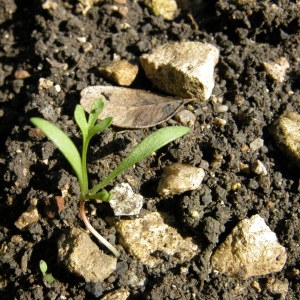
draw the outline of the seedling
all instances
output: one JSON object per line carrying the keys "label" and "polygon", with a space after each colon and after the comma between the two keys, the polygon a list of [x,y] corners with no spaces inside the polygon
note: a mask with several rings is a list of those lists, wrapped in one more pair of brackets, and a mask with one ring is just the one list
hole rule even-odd
{"label": "seedling", "polygon": [[51,283],[55,280],[55,279],[51,273],[47,273],[47,269],[48,269],[47,263],[43,260],[40,260],[39,267],[41,272],[43,276],[43,278],[46,282]]}
{"label": "seedling", "polygon": [[95,186],[89,189],[89,185],[87,169],[87,152],[90,140],[97,134],[108,128],[112,122],[112,117],[108,117],[97,123],[96,122],[100,114],[104,108],[104,104],[102,100],[98,99],[92,105],[90,113],[87,120],[83,106],[77,105],[74,112],[74,118],[81,131],[83,143],[81,155],[72,141],[64,132],[55,125],[50,122],[40,118],[31,118],[30,121],[43,132],[53,142],[66,158],[72,167],[78,179],[80,187],[81,194],[79,211],[82,219],[85,224],[87,229],[116,256],[120,256],[118,250],[99,234],[92,226],[88,220],[85,211],[85,202],[89,199],[99,199],[103,201],[110,201],[110,194],[104,189],[114,178],[127,169],[165,145],[189,132],[189,128],[182,126],[174,126],[162,128],[151,134],[135,147],[132,151],[108,176]]}

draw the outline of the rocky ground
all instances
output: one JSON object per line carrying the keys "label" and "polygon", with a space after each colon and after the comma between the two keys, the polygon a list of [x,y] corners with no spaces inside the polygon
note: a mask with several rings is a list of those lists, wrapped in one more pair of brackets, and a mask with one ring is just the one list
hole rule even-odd
{"label": "rocky ground", "polygon": [[[299,145],[300,81],[299,63],[300,43],[300,1],[178,1],[178,9],[164,16],[156,12],[143,1],[74,1],[10,0],[0,2],[0,99],[1,103],[0,126],[1,213],[0,224],[0,299],[251,299],[300,299],[299,235],[300,217]],[[60,259],[58,243],[71,229],[84,227],[79,215],[79,187],[71,168],[52,143],[33,127],[29,120],[33,115],[48,118],[66,132],[80,147],[80,135],[73,118],[74,107],[80,100],[80,93],[85,87],[98,85],[117,86],[102,69],[106,64],[121,59],[138,67],[138,73],[129,88],[162,93],[147,77],[140,63],[140,57],[167,43],[188,41],[199,42],[212,45],[220,50],[218,61],[213,70],[215,85],[209,100],[195,100],[184,104],[184,108],[191,112],[190,133],[164,147],[114,180],[109,189],[121,182],[128,182],[135,192],[145,197],[140,216],[116,217],[108,204],[90,201],[86,204],[87,214],[94,227],[121,251],[114,270],[103,281],[93,282],[71,273]],[[248,264],[238,266],[237,271],[220,269],[211,258],[235,229],[249,219],[258,221],[275,242],[281,254],[272,252],[268,272],[264,273],[255,264],[249,274]],[[175,117],[158,125],[147,128],[126,129],[113,126],[92,142],[89,154],[88,166],[93,182],[107,175],[135,145],[150,133],[161,127],[180,124],[181,118]],[[180,253],[172,255],[164,244],[144,260],[126,243],[120,222],[137,220],[158,215],[165,216],[165,224],[155,221],[169,233],[195,245],[193,256]],[[175,163],[184,163],[204,170],[205,174],[200,188],[170,195],[159,195],[156,190],[164,167]],[[48,280],[39,268],[41,259],[46,262],[54,281]],[[106,254],[113,256],[95,240],[93,240]],[[274,258],[278,257],[279,268],[274,268]],[[147,231],[147,221],[139,226]],[[254,245],[264,241],[254,238]],[[140,227],[133,227],[135,235]],[[149,264],[150,259],[160,263]]]}

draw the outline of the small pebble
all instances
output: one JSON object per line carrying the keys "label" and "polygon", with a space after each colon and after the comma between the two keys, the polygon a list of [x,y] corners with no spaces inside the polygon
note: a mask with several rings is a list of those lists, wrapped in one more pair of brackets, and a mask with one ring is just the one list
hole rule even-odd
{"label": "small pebble", "polygon": [[188,125],[186,126],[192,127],[194,124],[196,120],[196,117],[191,111],[187,110],[183,110],[175,114],[174,119],[175,117],[175,120],[183,125]]}
{"label": "small pebble", "polygon": [[252,165],[251,170],[256,174],[266,176],[268,173],[266,168],[263,163],[259,160],[255,160],[255,161]]}
{"label": "small pebble", "polygon": [[251,144],[249,145],[251,150],[254,151],[255,151],[261,148],[264,144],[264,140],[260,138],[255,139],[253,142],[249,143]]}

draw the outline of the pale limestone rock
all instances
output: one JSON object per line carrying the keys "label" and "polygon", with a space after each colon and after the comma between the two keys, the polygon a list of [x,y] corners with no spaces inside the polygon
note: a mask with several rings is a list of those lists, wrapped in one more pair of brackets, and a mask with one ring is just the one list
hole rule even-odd
{"label": "pale limestone rock", "polygon": [[214,253],[211,259],[211,264],[213,269],[230,276],[234,276],[246,279],[252,276],[263,275],[275,272],[281,271],[286,261],[287,256],[285,248],[278,243],[276,235],[266,224],[263,218],[262,218],[257,214],[248,219],[241,220],[230,234]]}
{"label": "pale limestone rock", "polygon": [[15,226],[19,229],[21,230],[24,229],[30,225],[34,223],[38,222],[39,218],[38,210],[37,210],[36,206],[33,206],[33,205],[29,207],[26,212],[22,213],[21,215],[15,223]]}
{"label": "pale limestone rock", "polygon": [[39,80],[38,87],[39,90],[48,89],[54,86],[54,82],[48,79],[44,78],[40,78]]}
{"label": "pale limestone rock", "polygon": [[178,194],[182,193],[186,191],[198,189],[201,185],[203,179],[205,175],[205,171],[201,168],[194,167],[186,164],[179,163],[175,163],[168,166],[163,169],[163,174],[161,179],[159,182],[157,192],[161,195],[167,196],[168,195]]}
{"label": "pale limestone rock", "polygon": [[262,148],[264,144],[264,140],[260,138],[259,138],[255,139],[255,140],[251,142],[249,146],[250,146],[251,151],[255,151],[261,148],[261,146]]}
{"label": "pale limestone rock", "polygon": [[177,121],[183,125],[188,125],[186,126],[192,127],[194,124],[196,120],[196,117],[191,111],[187,110],[182,110],[177,113],[176,113],[174,117],[176,121]]}
{"label": "pale limestone rock", "polygon": [[131,63],[125,60],[116,60],[118,61],[113,61],[106,65],[99,68],[99,71],[105,75],[108,78],[113,81],[122,86],[129,86],[135,79],[137,75],[138,71],[138,66]]}
{"label": "pale limestone rock", "polygon": [[81,229],[74,227],[61,236],[58,242],[58,260],[72,273],[84,278],[86,282],[100,282],[109,277],[116,268],[117,259],[102,252],[94,242],[92,241],[87,233]]}
{"label": "pale limestone rock", "polygon": [[170,255],[174,256],[177,252],[179,263],[190,260],[198,251],[198,246],[193,242],[191,238],[184,238],[178,233],[176,229],[167,225],[161,215],[157,211],[146,215],[142,218],[131,220],[120,220],[117,224],[117,230],[120,235],[120,242],[130,253],[134,255],[144,264],[153,267],[162,262],[162,259],[151,255],[157,251],[163,251]]}
{"label": "pale limestone rock", "polygon": [[200,100],[207,100],[211,95],[214,85],[214,69],[219,57],[219,51],[214,45],[197,42],[180,42],[178,43],[167,43],[154,49],[151,54],[145,54],[140,57],[140,62],[147,76],[157,88],[165,92],[184,98],[197,98]]}
{"label": "pale limestone rock", "polygon": [[111,191],[112,198],[109,202],[110,205],[114,212],[115,216],[124,216],[135,215],[139,214],[141,209],[143,205],[143,196],[139,194],[135,194],[132,189],[130,185],[127,183],[121,183],[113,188]]}
{"label": "pale limestone rock", "polygon": [[177,4],[175,0],[145,0],[145,5],[149,7],[153,14],[157,16],[164,16],[162,17],[166,20],[170,20],[170,21],[174,19],[176,15],[178,9]]}
{"label": "pale limestone rock", "polygon": [[278,146],[283,153],[288,157],[292,159],[292,161],[300,167],[300,115],[296,113],[292,112],[288,112],[279,117],[272,125],[270,130]]}
{"label": "pale limestone rock", "polygon": [[268,173],[266,168],[264,164],[259,160],[255,160],[251,167],[251,170],[256,174],[266,176]]}
{"label": "pale limestone rock", "polygon": [[285,299],[288,292],[288,289],[289,285],[288,281],[282,281],[271,277],[270,279],[269,277],[266,286],[266,287],[269,291],[271,293],[275,295],[279,295],[281,296],[280,299]]}
{"label": "pale limestone rock", "polygon": [[263,62],[263,64],[268,75],[273,79],[279,82],[283,82],[284,81],[287,69],[290,67],[288,60],[284,57],[282,57],[273,62]]}
{"label": "pale limestone rock", "polygon": [[120,288],[120,289],[113,291],[107,294],[100,299],[104,300],[125,300],[129,297],[130,293],[129,291],[124,288]]}

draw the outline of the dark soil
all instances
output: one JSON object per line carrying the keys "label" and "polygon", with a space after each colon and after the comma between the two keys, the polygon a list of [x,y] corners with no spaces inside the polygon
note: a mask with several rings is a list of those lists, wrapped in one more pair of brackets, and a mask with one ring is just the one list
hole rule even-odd
{"label": "dark soil", "polygon": [[[299,69],[300,39],[299,0],[258,1],[193,1],[189,10],[181,10],[174,21],[166,21],[151,14],[141,1],[127,0],[128,13],[125,18],[111,8],[112,1],[102,1],[91,8],[85,17],[78,9],[78,1],[55,0],[59,7],[55,10],[42,9],[43,0],[5,0],[0,3],[1,40],[0,53],[0,134],[1,208],[0,227],[0,299],[96,299],[123,286],[130,292],[130,299],[280,299],[280,295],[272,294],[265,285],[272,278],[289,282],[287,299],[300,299],[300,240],[299,169],[279,151],[268,131],[271,122],[285,111],[300,112],[300,74]],[[147,200],[142,210],[167,212],[176,218],[178,230],[196,239],[202,251],[193,260],[180,265],[173,264],[171,259],[162,255],[166,263],[156,268],[148,268],[123,251],[116,271],[103,283],[91,284],[67,272],[57,261],[57,240],[62,230],[74,226],[83,226],[78,211],[79,187],[70,167],[51,142],[36,133],[28,119],[33,116],[46,117],[62,128],[80,145],[80,135],[72,117],[75,106],[79,102],[81,89],[91,85],[114,85],[99,74],[96,68],[116,55],[136,63],[141,55],[166,42],[186,40],[212,43],[220,49],[220,58],[215,70],[216,84],[213,97],[206,103],[192,103],[198,118],[191,133],[161,149],[156,156],[146,159],[116,179],[114,183],[133,179],[136,183],[134,189],[144,195]],[[288,257],[285,267],[279,273],[242,280],[211,272],[209,261],[211,253],[225,238],[238,221],[257,213],[263,217],[287,251]],[[155,129],[125,130],[111,128],[91,143],[89,167],[94,180],[107,174],[129,151],[133,145]],[[202,189],[167,198],[159,197],[155,191],[162,168],[173,162],[182,162],[203,167],[206,173]],[[90,201],[87,205],[91,222],[105,236],[115,235],[115,228],[106,220],[113,214],[108,205]],[[273,61],[284,55],[290,63],[285,82],[278,83],[268,77],[262,65],[262,61]],[[50,195],[61,196],[61,190],[68,183],[70,196],[65,198],[65,209],[51,219],[44,212],[44,199]],[[35,200],[38,204],[40,220],[21,232],[13,223]],[[240,163],[251,165],[258,158],[268,169],[268,176],[240,172]],[[55,280],[52,284],[44,282],[38,266],[41,259],[45,260]],[[141,71],[132,87],[156,92]],[[63,89],[59,93],[54,89],[38,90],[39,78],[48,78]],[[264,139],[264,146],[254,152],[246,147],[258,137]],[[216,99],[221,97],[230,110],[220,115],[216,110]],[[84,37],[92,44],[92,49],[86,53],[78,37]],[[18,70],[26,70],[31,76],[19,80],[14,73]],[[226,119],[226,126],[221,127],[213,122],[216,116]],[[190,215],[195,210],[204,216],[197,223]],[[236,182],[242,186],[234,191],[230,187]],[[254,280],[260,284],[261,292],[253,287]],[[130,28],[124,30],[124,23],[130,24]],[[96,210],[96,215],[91,215],[91,210]],[[144,280],[143,286],[137,283]]]}

